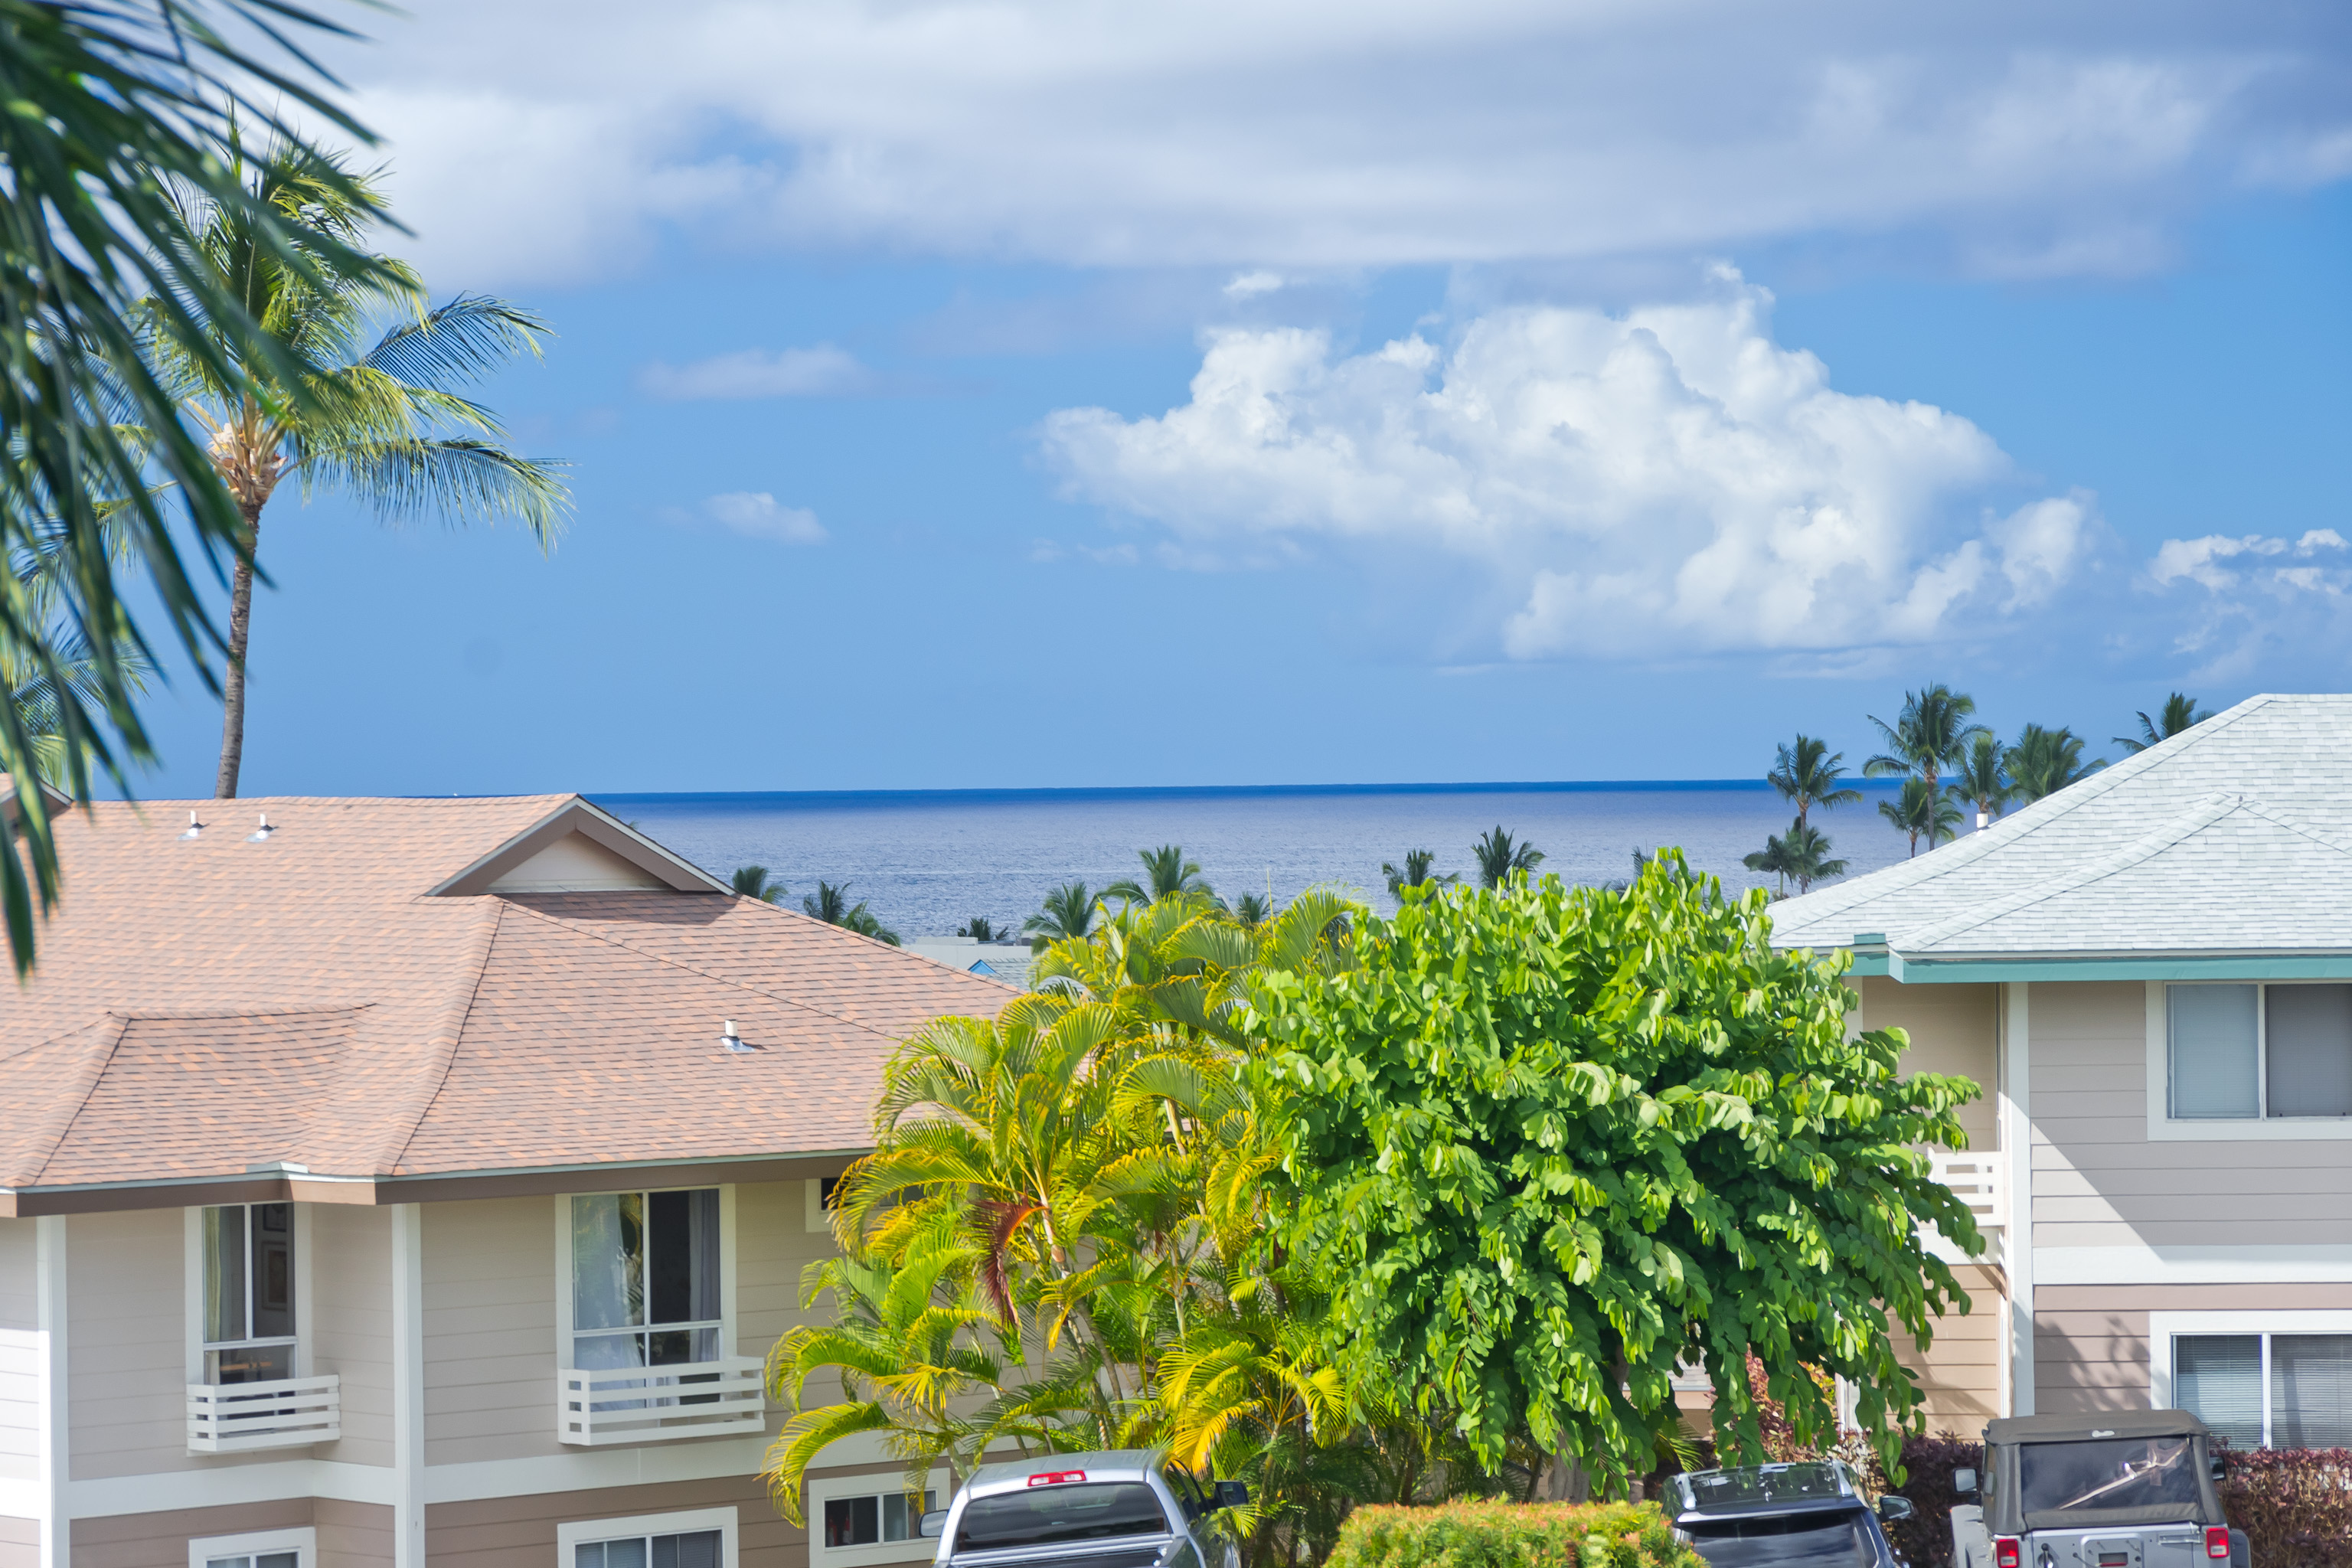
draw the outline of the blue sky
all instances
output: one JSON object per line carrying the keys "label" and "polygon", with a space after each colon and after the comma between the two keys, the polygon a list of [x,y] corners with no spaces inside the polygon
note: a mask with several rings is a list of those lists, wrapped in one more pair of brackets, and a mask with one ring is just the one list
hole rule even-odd
{"label": "blue sky", "polygon": [[[571,461],[577,516],[550,560],[513,531],[383,529],[332,498],[279,497],[264,519],[245,792],[372,794],[1703,777],[1752,774],[1800,727],[1859,752],[1908,683],[1942,679],[1974,692],[1993,723],[2070,723],[2101,740],[2179,687],[2218,707],[2257,689],[2342,689],[2352,648],[2352,115],[2346,17],[2324,5],[1976,7],[1964,19],[1856,5],[1231,5],[1167,13],[1066,3],[613,6],[519,0],[487,16],[427,3],[339,61],[387,142],[391,192],[436,292],[488,289],[541,310],[561,336],[486,392],[528,451]],[[218,710],[184,673],[153,707],[166,761],[142,795],[206,793]],[[436,47],[462,18],[478,48]]]}

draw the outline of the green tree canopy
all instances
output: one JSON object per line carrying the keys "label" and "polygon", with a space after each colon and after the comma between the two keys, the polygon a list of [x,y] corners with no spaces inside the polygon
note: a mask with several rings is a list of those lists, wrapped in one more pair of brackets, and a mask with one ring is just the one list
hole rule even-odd
{"label": "green tree canopy", "polygon": [[1434,852],[1425,848],[1415,848],[1406,851],[1402,864],[1383,862],[1381,868],[1389,891],[1392,897],[1400,895],[1403,887],[1433,882],[1441,886],[1450,886],[1460,880],[1457,873],[1434,873]]}
{"label": "green tree canopy", "polygon": [[772,875],[767,868],[756,863],[737,868],[732,874],[730,883],[732,893],[770,903],[779,902],[785,895],[787,890],[782,881]]}
{"label": "green tree canopy", "polygon": [[1976,707],[1972,698],[1939,682],[1906,694],[1906,701],[1894,724],[1870,715],[1870,721],[1879,731],[1887,750],[1866,760],[1864,771],[1868,777],[1909,773],[1924,779],[1931,795],[1937,792],[1939,772],[1958,763],[1966,747],[1982,726],[1971,721]]}
{"label": "green tree canopy", "polygon": [[848,883],[834,884],[819,879],[816,893],[803,897],[803,912],[824,922],[894,945],[902,945],[898,933],[883,925],[863,900],[853,905],[847,899]]}
{"label": "green tree canopy", "polygon": [[1979,1092],[1962,1079],[1897,1076],[1899,1030],[1848,1036],[1841,963],[1771,950],[1763,894],[1730,899],[1667,852],[1622,891],[1565,888],[1556,878],[1494,891],[1411,892],[1396,917],[1358,916],[1355,967],[1327,974],[1258,975],[1249,1025],[1267,1037],[1256,1070],[1290,1093],[1276,1223],[1290,1248],[1323,1258],[1333,1287],[1337,1356],[1384,1366],[1421,1400],[1458,1412],[1459,1429],[1491,1460],[1522,1415],[1536,1440],[1611,1478],[1643,1468],[1678,1419],[1669,1378],[1678,1363],[1704,1366],[1714,1386],[1725,1454],[1760,1458],[1757,1407],[1745,1370],[1753,1351],[1802,1440],[1834,1434],[1832,1401],[1807,1370],[1848,1377],[1859,1392],[1859,1414],[1890,1463],[1921,1396],[1895,1355],[1897,1331],[1930,1340],[1937,1313],[1968,1305],[1949,1269],[1922,1245],[1924,1224],[1974,1249],[1975,1225],[1916,1146],[1965,1144],[1953,1109]]}
{"label": "green tree canopy", "polygon": [[2212,712],[2200,708],[2196,698],[2185,693],[2174,692],[2169,695],[2157,716],[2153,718],[2146,711],[2136,713],[2140,724],[2139,737],[2116,736],[2113,741],[2127,754],[2135,754],[2182,732],[2212,717]]}
{"label": "green tree canopy", "polygon": [[1208,894],[1211,890],[1199,862],[1188,858],[1181,846],[1171,844],[1137,853],[1146,873],[1142,880],[1130,878],[1115,881],[1104,889],[1105,897],[1118,898],[1136,904],[1148,904],[1165,899],[1192,893]]}
{"label": "green tree canopy", "polygon": [[1796,809],[1798,824],[1807,824],[1811,807],[1831,808],[1861,801],[1860,791],[1843,784],[1843,753],[1829,752],[1826,742],[1800,733],[1790,742],[1779,745],[1774,767],[1768,773],[1767,781]]}
{"label": "green tree canopy", "polygon": [[2064,726],[2050,729],[2029,723],[2021,730],[2016,744],[2009,752],[2008,765],[2017,798],[2030,804],[2084,779],[2106,765],[2103,758],[2084,763],[2085,740]]}
{"label": "green tree canopy", "polygon": [[1517,877],[1531,874],[1545,859],[1544,854],[1528,842],[1517,840],[1499,825],[1473,843],[1472,854],[1478,869],[1479,887],[1495,889]]}
{"label": "green tree canopy", "polygon": [[1082,940],[1089,936],[1101,911],[1099,901],[1083,880],[1074,880],[1045,894],[1040,911],[1027,918],[1022,929],[1031,934],[1033,951],[1041,952],[1052,942],[1067,940]]}
{"label": "green tree canopy", "polygon": [[1952,783],[1945,787],[1948,796],[1958,805],[1970,806],[1989,822],[1999,817],[2007,805],[2017,796],[2017,788],[2009,776],[2010,752],[1989,729],[1976,732]]}
{"label": "green tree canopy", "polygon": [[1878,812],[1909,838],[1909,855],[1916,855],[1921,837],[1925,837],[1930,849],[1953,837],[1960,822],[1960,810],[1947,795],[1937,793],[1929,778],[1916,775],[1906,779],[1895,800],[1879,802]]}

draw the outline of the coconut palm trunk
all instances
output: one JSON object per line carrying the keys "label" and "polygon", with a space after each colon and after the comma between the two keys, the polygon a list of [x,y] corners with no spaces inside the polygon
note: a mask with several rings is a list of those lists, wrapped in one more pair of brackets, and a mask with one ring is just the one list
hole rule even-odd
{"label": "coconut palm trunk", "polygon": [[223,685],[224,703],[223,736],[215,789],[215,798],[233,799],[238,793],[247,700],[247,652],[249,637],[254,567],[261,506],[253,502],[240,502],[240,511],[245,520],[247,552],[237,556],[234,567],[226,660]]}

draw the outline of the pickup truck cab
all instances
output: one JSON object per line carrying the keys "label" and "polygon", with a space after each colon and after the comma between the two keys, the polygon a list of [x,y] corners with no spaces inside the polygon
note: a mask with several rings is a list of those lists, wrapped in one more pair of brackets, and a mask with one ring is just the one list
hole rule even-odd
{"label": "pickup truck cab", "polygon": [[2251,1568],[2246,1535],[2228,1526],[2217,1488],[2219,1468],[2205,1425],[2186,1412],[2166,1410],[2024,1417],[1992,1421],[1985,1427],[1985,1471],[1957,1470],[1954,1488],[1965,1500],[1950,1515],[1956,1568]]}
{"label": "pickup truck cab", "polygon": [[946,1510],[923,1517],[922,1533],[941,1538],[934,1559],[937,1568],[1241,1568],[1238,1544],[1223,1510],[1247,1503],[1244,1484],[1226,1480],[1206,1488],[1157,1450],[1118,1450],[1065,1454],[980,1468]]}

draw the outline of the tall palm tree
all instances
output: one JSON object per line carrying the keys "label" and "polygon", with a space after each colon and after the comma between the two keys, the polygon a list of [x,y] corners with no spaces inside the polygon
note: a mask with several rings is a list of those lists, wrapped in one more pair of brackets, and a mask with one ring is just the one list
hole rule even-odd
{"label": "tall palm tree", "polygon": [[2078,782],[2107,765],[2103,758],[2084,763],[2084,740],[2064,726],[2052,729],[2027,723],[2009,753],[2009,772],[2015,784],[2017,799],[2029,804],[2040,800],[2074,783]]}
{"label": "tall palm tree", "polygon": [[1104,896],[1119,898],[1135,904],[1149,904],[1169,897],[1195,892],[1208,894],[1211,890],[1199,862],[1187,858],[1181,845],[1169,844],[1153,850],[1138,850],[1138,857],[1146,870],[1145,879],[1121,879],[1104,889]]}
{"label": "tall palm tree", "polygon": [[1777,896],[1785,896],[1787,878],[1790,869],[1790,859],[1787,841],[1781,836],[1769,836],[1763,850],[1749,853],[1743,858],[1743,865],[1751,871],[1774,875],[1777,879]]}
{"label": "tall palm tree", "polygon": [[836,885],[819,879],[816,893],[803,898],[803,912],[824,922],[865,935],[895,946],[902,944],[897,933],[881,924],[864,900],[852,905],[847,899],[848,883]]}
{"label": "tall palm tree", "polygon": [[1546,857],[1529,842],[1517,842],[1499,825],[1474,843],[1471,852],[1477,865],[1480,887],[1490,889],[1500,887],[1512,877],[1531,874]]}
{"label": "tall palm tree", "polygon": [[1434,852],[1424,848],[1415,848],[1405,852],[1402,868],[1396,863],[1383,862],[1381,868],[1391,897],[1401,897],[1404,887],[1430,884],[1440,887],[1452,885],[1459,881],[1458,874],[1449,873],[1440,875],[1433,872]]}
{"label": "tall palm tree", "polygon": [[1780,744],[1775,765],[1766,779],[1795,808],[1798,824],[1807,823],[1810,809],[1817,805],[1826,809],[1861,801],[1861,791],[1842,784],[1844,771],[1843,752],[1830,752],[1826,742],[1799,733],[1792,742]]}
{"label": "tall palm tree", "polygon": [[[305,35],[345,30],[301,5],[269,0],[168,0],[79,5],[6,0],[0,16],[0,165],[7,174],[0,207],[0,426],[10,450],[0,468],[0,557],[13,558],[53,527],[66,567],[58,615],[34,616],[21,598],[0,591],[0,640],[15,668],[10,690],[37,684],[50,693],[47,735],[28,731],[17,703],[0,703],[0,768],[15,798],[14,853],[0,853],[0,910],[15,970],[22,975],[36,959],[35,907],[51,907],[61,887],[41,757],[63,761],[55,787],[85,801],[100,773],[128,785],[128,766],[156,754],[138,711],[141,675],[121,652],[151,647],[118,574],[136,579],[208,689],[220,637],[183,550],[236,552],[243,530],[230,495],[140,353],[141,324],[174,338],[232,380],[240,368],[208,338],[206,327],[225,321],[251,335],[243,303],[194,253],[169,190],[194,190],[227,205],[245,200],[229,152],[239,121],[281,131],[292,116],[370,142],[372,136],[313,87]],[[366,273],[374,264],[328,241],[301,242],[277,212],[254,213],[257,239],[293,265],[325,274]],[[108,498],[119,498],[128,516],[118,539],[106,536]]]}
{"label": "tall palm tree", "polygon": [[1233,902],[1231,911],[1233,919],[1245,929],[1255,931],[1272,917],[1272,907],[1269,900],[1263,894],[1249,892],[1239,895]]}
{"label": "tall palm tree", "polygon": [[2158,717],[2152,720],[2145,710],[2136,713],[2141,727],[2140,738],[2116,736],[2113,741],[2128,754],[2135,754],[2179,734],[2212,717],[2212,713],[2199,707],[2196,698],[2175,691],[2169,694]]}
{"label": "tall palm tree", "polygon": [[1972,806],[1977,816],[1977,825],[1979,830],[2000,816],[2008,803],[2016,797],[2017,791],[2009,775],[2010,752],[1988,729],[1976,734],[1953,783],[1946,787],[1948,795],[1955,803]]}
{"label": "tall palm tree", "polygon": [[[524,458],[504,446],[497,416],[456,391],[522,354],[538,356],[544,323],[501,300],[463,295],[433,308],[414,269],[383,256],[367,277],[341,276],[289,266],[256,224],[257,211],[356,251],[381,211],[368,179],[299,144],[282,141],[259,159],[241,164],[245,201],[192,196],[182,214],[201,258],[220,287],[241,300],[259,333],[229,320],[214,328],[217,359],[193,353],[169,331],[148,334],[149,359],[186,417],[209,436],[208,458],[235,501],[244,531],[232,578],[218,797],[236,795],[241,766],[255,553],[262,511],[284,480],[299,476],[305,499],[322,488],[342,492],[390,523],[422,517],[523,523],[545,551],[554,544],[569,501],[558,464]],[[289,365],[305,395],[299,402],[285,382]]]}
{"label": "tall palm tree", "polygon": [[1033,952],[1041,952],[1053,942],[1085,938],[1092,934],[1101,904],[1084,881],[1076,879],[1049,892],[1043,900],[1041,910],[1024,921],[1023,930],[1032,935]]}
{"label": "tall palm tree", "polygon": [[731,876],[731,890],[737,895],[772,904],[778,902],[786,895],[787,889],[781,880],[772,877],[765,867],[754,864],[739,867]]}
{"label": "tall palm tree", "polygon": [[1834,879],[1846,873],[1850,862],[1841,858],[1831,858],[1832,842],[1827,835],[1799,819],[1782,843],[1789,875],[1797,879],[1800,895],[1809,891],[1813,881]]}
{"label": "tall palm tree", "polygon": [[1909,855],[1916,856],[1921,837],[1927,837],[1930,850],[1954,837],[1960,819],[1960,809],[1931,786],[1926,778],[1916,776],[1906,779],[1897,800],[1879,802],[1879,812],[1909,837]]}
{"label": "tall palm tree", "polygon": [[1924,779],[1931,796],[1937,793],[1940,771],[1958,763],[1965,748],[1983,727],[1969,721],[1976,710],[1973,699],[1939,683],[1906,693],[1905,704],[1893,725],[1872,715],[1869,721],[1880,731],[1887,750],[1865,761],[1864,773],[1870,777],[1911,773]]}

